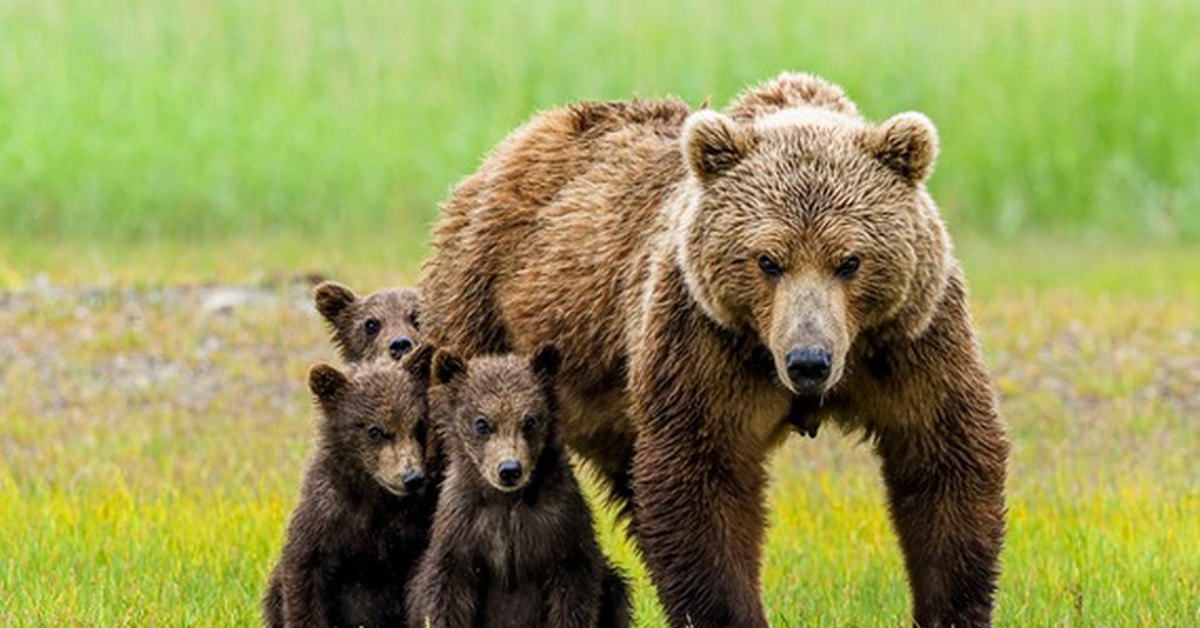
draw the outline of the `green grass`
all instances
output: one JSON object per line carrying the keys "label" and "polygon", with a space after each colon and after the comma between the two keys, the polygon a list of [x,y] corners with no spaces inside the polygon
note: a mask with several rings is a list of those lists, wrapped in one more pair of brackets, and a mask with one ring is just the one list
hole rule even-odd
{"label": "green grass", "polygon": [[1189,0],[1009,3],[911,2],[634,2],[373,2],[222,0],[168,3],[139,0],[9,0],[0,7],[0,201],[6,240],[72,241],[100,248],[104,260],[121,254],[129,241],[183,242],[277,231],[355,234],[370,230],[406,231],[427,223],[450,185],[471,170],[486,149],[538,109],[584,98],[678,95],[696,104],[710,95],[719,106],[741,89],[789,68],[814,71],[844,85],[869,116],[879,119],[908,108],[928,112],[940,127],[944,151],[932,185],[954,226],[984,235],[1097,232],[1194,242],[1200,232],[1200,160],[1194,159],[1194,138],[1199,136],[1200,4]]}
{"label": "green grass", "polygon": [[[336,359],[302,284],[264,278],[249,304],[225,313],[205,310],[212,289],[171,279],[171,272],[245,278],[261,259],[291,260],[288,249],[258,258],[239,256],[195,270],[170,265],[144,276],[145,269],[111,268],[116,277],[146,277],[98,289],[33,285],[0,301],[0,377],[5,396],[0,425],[0,625],[248,625],[256,620],[258,595],[280,544],[312,433],[313,411],[302,383],[308,363]],[[996,617],[999,625],[1193,625],[1200,622],[1200,480],[1194,458],[1200,447],[1200,335],[1200,268],[1183,249],[1108,249],[1121,263],[1094,262],[1094,247],[1061,247],[1038,257],[1045,246],[1025,241],[1009,247],[967,240],[958,246],[973,281],[975,318],[1014,444],[1009,478],[1009,530]],[[874,458],[856,438],[825,429],[817,440],[795,438],[776,456],[762,597],[778,626],[906,625],[907,589]],[[607,551],[633,575],[640,626],[661,624],[651,587],[634,553],[605,512],[599,531]],[[366,253],[336,262],[338,277],[367,290],[388,276]],[[416,257],[388,259],[397,277],[411,277]]]}

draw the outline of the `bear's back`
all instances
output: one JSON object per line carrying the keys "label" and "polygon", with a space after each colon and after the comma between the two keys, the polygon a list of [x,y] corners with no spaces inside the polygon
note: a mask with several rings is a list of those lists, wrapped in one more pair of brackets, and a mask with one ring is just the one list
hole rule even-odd
{"label": "bear's back", "polygon": [[433,345],[456,347],[467,356],[530,349],[541,341],[553,340],[565,348],[564,379],[585,390],[618,386],[624,359],[623,319],[648,262],[647,243],[667,228],[661,209],[686,173],[678,148],[679,132],[691,109],[679,100],[636,100],[625,102],[586,102],[544,112],[511,134],[489,156],[478,171],[458,186],[444,205],[434,239],[435,253],[422,270],[423,324]]}

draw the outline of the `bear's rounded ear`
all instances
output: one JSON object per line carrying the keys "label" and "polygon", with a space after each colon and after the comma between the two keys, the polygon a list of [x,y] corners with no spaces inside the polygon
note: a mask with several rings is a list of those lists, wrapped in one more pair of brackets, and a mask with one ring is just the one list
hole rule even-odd
{"label": "bear's rounded ear", "polygon": [[318,285],[314,290],[314,298],[317,310],[328,320],[334,319],[348,306],[357,300],[356,294],[349,288],[336,282],[326,281]]}
{"label": "bear's rounded ear", "polygon": [[751,131],[744,128],[731,118],[721,113],[711,110],[699,110],[689,116],[684,123],[682,134],[682,149],[691,170],[703,181],[711,180],[735,166],[749,153],[753,146],[753,136]]}
{"label": "bear's rounded ear", "polygon": [[463,376],[465,376],[467,369],[466,363],[456,354],[447,350],[438,350],[433,358],[432,368],[434,376],[439,384],[446,385]]}
{"label": "bear's rounded ear", "polygon": [[401,361],[401,367],[422,381],[428,381],[431,374],[431,366],[435,350],[431,345],[425,344],[419,344],[416,348],[408,353]]}
{"label": "bear's rounded ear", "polygon": [[308,385],[311,392],[323,405],[335,400],[349,387],[350,383],[348,377],[335,367],[325,363],[320,363],[311,367],[308,376]]}
{"label": "bear's rounded ear", "polygon": [[530,359],[531,367],[536,376],[545,381],[551,380],[558,372],[561,362],[560,352],[553,343],[546,343],[539,346],[533,353]]}
{"label": "bear's rounded ear", "polygon": [[885,165],[912,183],[919,183],[925,180],[932,172],[938,149],[937,131],[931,120],[924,115],[916,112],[906,112],[894,116],[875,128],[868,130],[863,137],[863,143],[866,150]]}

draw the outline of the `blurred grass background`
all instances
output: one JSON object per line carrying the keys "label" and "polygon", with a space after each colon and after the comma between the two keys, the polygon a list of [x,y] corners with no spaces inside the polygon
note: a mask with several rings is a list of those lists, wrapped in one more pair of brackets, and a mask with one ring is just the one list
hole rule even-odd
{"label": "blurred grass background", "polygon": [[843,85],[869,117],[880,119],[907,108],[927,112],[939,126],[944,147],[932,187],[955,231],[1008,239],[1030,234],[1192,242],[1200,235],[1200,160],[1194,146],[1200,134],[1200,3],[1189,0],[963,3],[948,0],[846,3],[587,0],[580,2],[285,2],[281,0],[71,0],[6,0],[0,4],[0,207],[9,252],[29,243],[100,249],[100,260],[121,259],[131,242],[215,242],[230,236],[377,238],[390,232],[410,244],[422,242],[439,200],[503,135],[539,109],[575,100],[677,95],[696,105],[709,96],[719,107],[740,90],[787,69],[809,70]]}

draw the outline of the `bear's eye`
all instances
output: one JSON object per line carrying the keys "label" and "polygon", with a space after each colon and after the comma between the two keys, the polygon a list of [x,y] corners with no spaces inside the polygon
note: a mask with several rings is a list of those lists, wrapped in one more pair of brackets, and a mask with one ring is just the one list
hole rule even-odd
{"label": "bear's eye", "polygon": [[364,326],[364,330],[367,335],[372,337],[378,334],[381,329],[381,323],[378,319],[372,318],[365,321]]}
{"label": "bear's eye", "polygon": [[481,417],[475,419],[474,424],[475,433],[481,436],[488,436],[492,431],[491,427],[487,420]]}
{"label": "bear's eye", "polygon": [[852,278],[856,273],[860,265],[860,260],[858,256],[854,256],[852,255],[845,259],[838,267],[835,274],[840,279],[846,280]]}
{"label": "bear's eye", "polygon": [[523,433],[527,435],[533,434],[539,426],[539,420],[535,417],[528,417],[523,421],[521,429]]}
{"label": "bear's eye", "polygon": [[758,265],[763,274],[769,278],[775,279],[782,275],[782,268],[771,257],[764,255],[759,257],[758,261]]}
{"label": "bear's eye", "polygon": [[420,321],[419,316],[417,312],[413,312],[411,316],[411,323],[414,329],[420,330]]}
{"label": "bear's eye", "polygon": [[383,441],[386,435],[382,428],[372,425],[367,429],[367,435],[371,442],[378,443]]}

